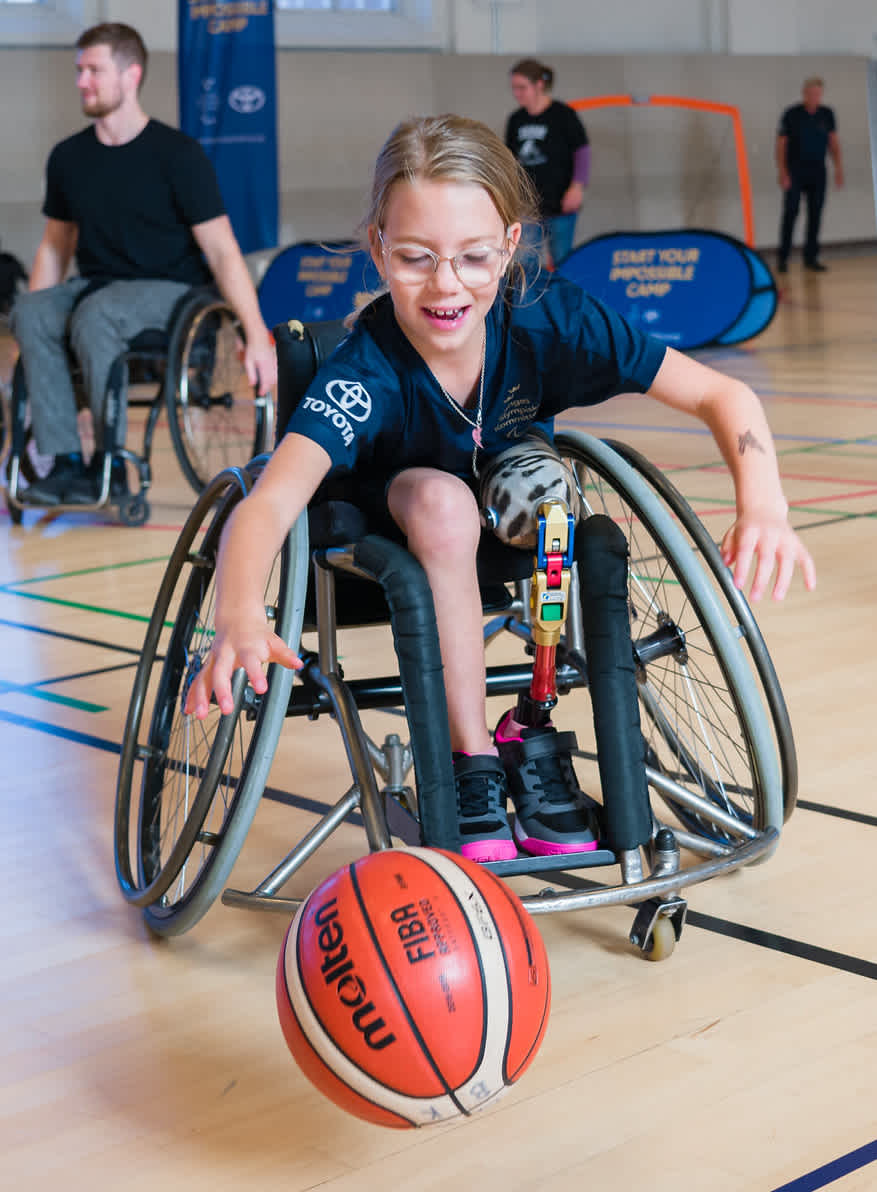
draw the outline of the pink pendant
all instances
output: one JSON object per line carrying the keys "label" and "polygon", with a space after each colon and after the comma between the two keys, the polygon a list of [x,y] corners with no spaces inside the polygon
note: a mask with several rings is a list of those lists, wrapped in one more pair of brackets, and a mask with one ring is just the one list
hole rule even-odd
{"label": "pink pendant", "polygon": [[474,444],[479,448],[483,449],[482,435],[480,427],[477,426],[473,428],[472,437]]}

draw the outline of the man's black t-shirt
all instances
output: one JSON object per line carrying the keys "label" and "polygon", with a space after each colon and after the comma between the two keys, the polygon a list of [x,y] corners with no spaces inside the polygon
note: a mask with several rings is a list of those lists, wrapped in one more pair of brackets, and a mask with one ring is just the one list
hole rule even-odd
{"label": "man's black t-shirt", "polygon": [[820,106],[811,114],[802,103],[786,109],[782,114],[777,135],[787,137],[786,154],[786,163],[790,174],[808,175],[817,174],[824,170],[829,136],[837,128],[832,108]]}
{"label": "man's black t-shirt", "polygon": [[97,279],[166,279],[190,285],[209,283],[210,274],[190,227],[226,213],[213,166],[196,140],[152,118],[136,138],[119,146],[103,145],[92,126],[58,143],[49,155],[44,216],[78,225],[76,260],[81,277]]}
{"label": "man's black t-shirt", "polygon": [[572,182],[574,154],[577,150],[588,143],[587,133],[573,108],[555,99],[544,112],[537,116],[530,116],[524,108],[519,108],[507,120],[505,143],[530,176],[540,201],[540,214],[547,216],[561,214],[561,198]]}

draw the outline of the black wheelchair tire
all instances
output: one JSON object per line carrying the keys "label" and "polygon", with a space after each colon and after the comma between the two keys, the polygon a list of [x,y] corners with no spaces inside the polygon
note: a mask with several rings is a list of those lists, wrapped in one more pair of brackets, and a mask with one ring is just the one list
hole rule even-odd
{"label": "black wheelchair tire", "polygon": [[[776,744],[766,723],[762,694],[739,640],[738,623],[664,502],[638,472],[608,445],[579,431],[566,431],[556,436],[556,446],[579,476],[583,509],[608,514],[621,525],[631,545],[631,601],[633,646],[654,629],[660,615],[675,620],[660,607],[677,599],[688,657],[666,658],[643,670],[640,694],[647,763],[740,822],[744,834],[771,826],[780,829],[784,820],[781,770]],[[694,835],[722,845],[736,843],[734,833],[670,800],[671,809]],[[707,724],[701,739],[701,720]]]}
{"label": "black wheelchair tire", "polygon": [[[217,713],[201,727],[187,728],[181,708],[197,622],[202,647],[212,638],[212,584],[219,537],[231,513],[253,482],[254,474],[233,469],[220,475],[204,492],[174,549],[150,622],[133,689],[120,762],[115,821],[116,873],[125,899],[142,907],[147,926],[158,935],[177,935],[189,929],[207,912],[226,882],[257,809],[287,709],[293,674],[283,667],[269,667],[269,688],[250,715],[244,709],[247,688],[243,671],[234,676],[235,711],[226,717]],[[293,591],[307,583],[307,527],[300,522],[292,531],[278,559],[279,573],[275,610],[276,630],[297,649],[305,596],[296,601]],[[181,809],[165,842],[159,839],[156,824],[163,812],[165,771],[171,771],[171,784],[190,766],[188,746],[180,745],[181,758],[168,764],[170,740],[187,741],[189,731],[200,734],[207,756],[203,766],[195,756],[184,793],[171,790],[169,803],[179,798]],[[159,651],[171,600],[182,581],[184,590],[171,639],[163,656]],[[160,673],[146,739],[139,745],[152,670]],[[215,511],[202,541],[194,545],[205,516],[215,504]],[[137,762],[144,764],[138,792],[133,789]],[[245,721],[250,731],[244,747]]]}
{"label": "black wheelchair tire", "polygon": [[[244,339],[243,330],[229,305],[209,286],[192,291],[183,302],[175,319],[169,344],[165,386],[165,404],[171,438],[183,474],[195,493],[199,493],[223,467],[244,466],[248,460],[270,449],[273,430],[273,403],[271,397],[261,398],[254,394],[247,405],[247,419],[253,423],[225,443],[216,442],[217,432],[211,425],[206,432],[214,436],[207,458],[197,447],[193,423],[199,406],[191,389],[190,373],[197,352],[206,348],[201,336],[209,336],[210,322],[218,319],[231,324],[242,343]],[[207,408],[223,404],[207,398]]]}

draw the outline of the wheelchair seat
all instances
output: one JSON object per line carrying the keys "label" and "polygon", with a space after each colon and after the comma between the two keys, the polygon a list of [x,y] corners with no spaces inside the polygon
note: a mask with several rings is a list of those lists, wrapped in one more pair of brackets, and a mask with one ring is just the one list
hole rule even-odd
{"label": "wheelchair seat", "polygon": [[[265,694],[257,697],[240,671],[233,682],[237,711],[223,717],[216,708],[193,734],[182,711],[187,686],[213,640],[216,554],[223,528],[265,463],[260,460],[218,474],[201,495],[177,543],[152,615],[132,693],[120,759],[115,822],[116,870],[121,889],[156,934],[170,935],[191,929],[219,896],[229,905],[294,912],[301,900],[282,897],[282,888],[335,828],[358,810],[370,849],[388,847],[392,838],[453,849],[456,829],[448,726],[431,594],[421,567],[400,543],[370,532],[359,509],[337,492],[313,503],[292,529],[268,581],[264,602],[278,634],[303,656],[306,668],[299,674],[271,665]],[[605,886],[579,880],[523,898],[531,913],[623,904],[638,907],[630,938],[652,960],[668,955],[685,922],[683,888],[771,855],[798,790],[794,742],[779,682],[748,604],[729,578],[716,546],[678,491],[649,462],[622,444],[609,445],[579,431],[561,431],[555,442],[575,477],[584,518],[620,524],[630,545],[626,601],[651,809],[645,837],[634,847],[603,847],[575,858],[528,858],[491,865],[504,876],[577,867],[619,865],[621,883]],[[284,723],[314,720],[325,714],[337,723],[353,784],[268,876],[249,892],[225,887],[264,792]],[[344,335],[342,324],[306,326],[295,321],[275,329],[279,371],[278,436],[318,366]],[[505,547],[489,562],[488,594],[504,590],[496,616],[486,607],[485,643],[507,631],[527,648],[532,642],[524,590],[533,565],[530,553]],[[345,679],[337,645],[339,627],[390,620],[398,675]],[[557,690],[561,697],[590,687],[584,610],[574,566],[566,630],[556,653]],[[512,696],[529,688],[533,662],[488,664],[486,695]],[[402,707],[411,733],[410,745],[392,731],[381,746],[367,737],[361,713]],[[603,763],[590,742],[576,756],[592,770],[584,789],[597,792]],[[300,639],[307,629],[317,630],[317,649],[306,649]],[[414,785],[405,781],[413,760]]]}

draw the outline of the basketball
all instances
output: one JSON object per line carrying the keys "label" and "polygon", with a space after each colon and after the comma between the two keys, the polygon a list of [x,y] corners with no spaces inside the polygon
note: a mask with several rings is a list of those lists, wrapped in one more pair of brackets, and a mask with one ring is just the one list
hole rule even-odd
{"label": "basketball", "polygon": [[550,1002],[549,968],[543,940],[519,898],[495,875],[463,857],[435,849],[415,848],[376,851],[337,871],[313,891],[299,909],[286,934],[277,965],[276,990],[280,1023],[291,1053],[313,1085],[343,1109],[370,1122],[395,1128],[410,1128],[469,1116],[491,1104],[524,1073],[538,1051],[547,1025]]}

